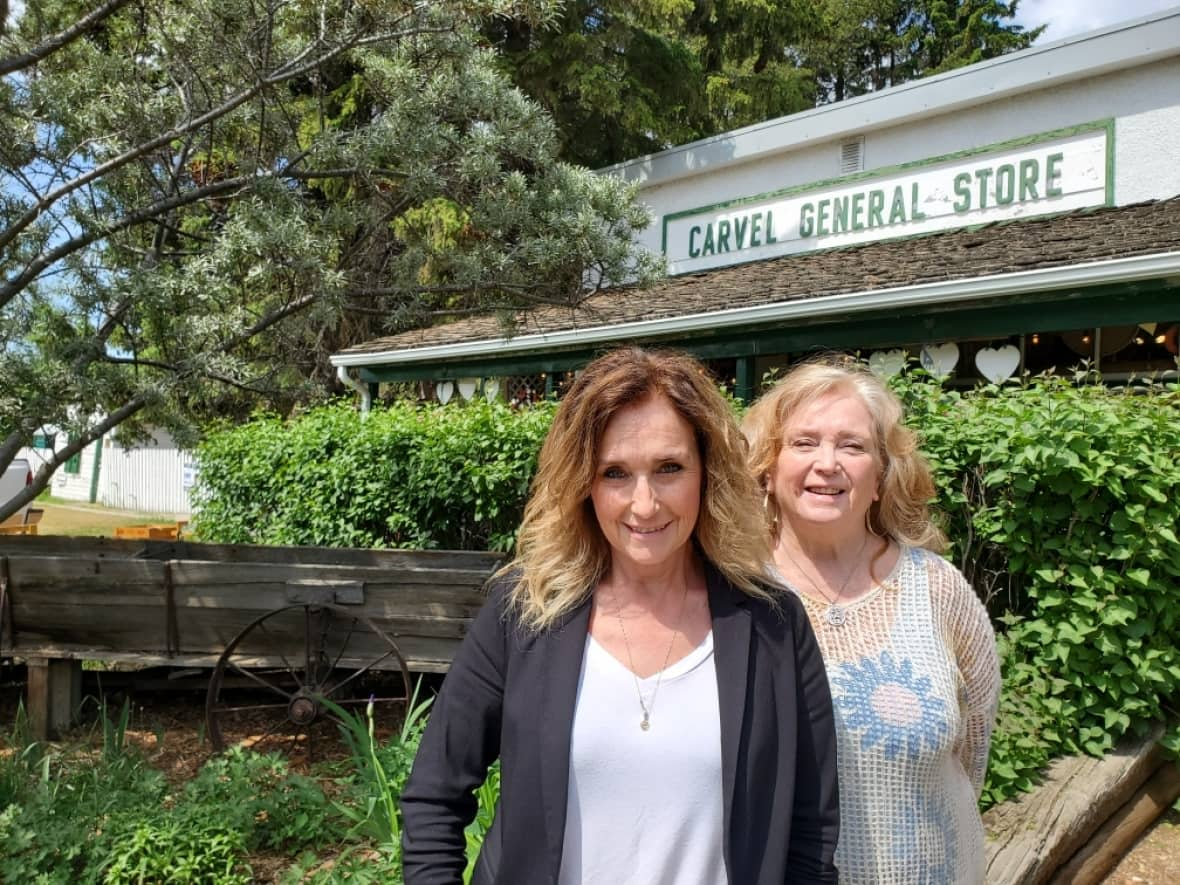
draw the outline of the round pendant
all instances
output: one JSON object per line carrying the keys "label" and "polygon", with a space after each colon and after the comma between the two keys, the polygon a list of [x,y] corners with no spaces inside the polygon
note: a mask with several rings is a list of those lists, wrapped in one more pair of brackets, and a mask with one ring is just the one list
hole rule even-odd
{"label": "round pendant", "polygon": [[845,611],[842,607],[834,605],[829,605],[825,616],[828,623],[833,626],[839,627],[845,623]]}
{"label": "round pendant", "polygon": [[646,717],[641,721],[640,726],[642,730],[647,731],[651,728],[648,720]]}

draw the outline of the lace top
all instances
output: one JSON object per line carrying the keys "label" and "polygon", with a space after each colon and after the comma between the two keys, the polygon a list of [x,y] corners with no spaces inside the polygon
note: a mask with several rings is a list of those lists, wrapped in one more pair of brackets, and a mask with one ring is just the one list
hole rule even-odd
{"label": "lace top", "polygon": [[880,885],[916,885],[920,883],[983,883],[985,870],[984,835],[978,808],[1001,681],[994,635],[986,610],[961,573],[941,557],[921,549],[903,548],[894,572],[875,589],[844,607],[845,623],[834,627],[825,617],[828,606],[800,592],[824,658],[833,699],[838,747],[841,827],[836,859],[841,882]]}

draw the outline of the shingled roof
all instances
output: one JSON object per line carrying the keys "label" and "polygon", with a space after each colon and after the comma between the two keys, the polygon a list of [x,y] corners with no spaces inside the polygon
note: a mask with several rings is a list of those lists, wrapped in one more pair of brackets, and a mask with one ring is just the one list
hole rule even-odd
{"label": "shingled roof", "polygon": [[[544,307],[519,314],[514,334],[550,333],[699,314],[736,308],[820,298],[827,296],[1065,266],[1079,263],[1180,251],[1180,197],[1119,207],[1080,210],[1049,217],[993,223],[976,227],[764,260],[671,277],[646,290],[622,288],[600,292],[574,308]],[[496,317],[488,314],[377,339],[341,351],[339,355],[361,355],[405,351],[437,345],[504,339],[504,328]]]}

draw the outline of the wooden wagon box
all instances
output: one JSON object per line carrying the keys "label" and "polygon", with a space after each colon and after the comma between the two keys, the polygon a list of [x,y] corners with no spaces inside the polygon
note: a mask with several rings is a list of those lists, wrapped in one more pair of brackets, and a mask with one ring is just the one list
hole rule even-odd
{"label": "wooden wagon box", "polygon": [[[204,544],[182,541],[126,540],[17,536],[0,538],[0,655],[36,662],[95,660],[212,668],[232,650],[235,672],[256,666],[302,666],[315,650],[333,667],[398,669],[401,657],[412,672],[443,672],[484,598],[482,586],[502,561],[499,556],[482,552],[377,550]],[[36,704],[30,671],[30,706]]]}

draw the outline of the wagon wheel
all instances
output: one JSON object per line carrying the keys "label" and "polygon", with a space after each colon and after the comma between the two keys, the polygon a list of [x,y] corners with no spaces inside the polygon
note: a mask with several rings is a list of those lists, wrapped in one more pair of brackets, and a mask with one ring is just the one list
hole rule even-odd
{"label": "wagon wheel", "polygon": [[341,605],[325,603],[295,603],[264,614],[245,627],[224,649],[209,681],[206,706],[207,736],[216,752],[238,745],[264,752],[275,751],[314,758],[317,744],[338,742],[340,718],[324,701],[364,717],[366,705],[373,702],[375,722],[390,721],[410,697],[410,678],[406,663],[393,639],[365,617]]}

